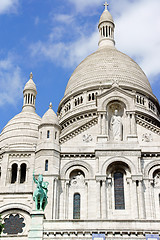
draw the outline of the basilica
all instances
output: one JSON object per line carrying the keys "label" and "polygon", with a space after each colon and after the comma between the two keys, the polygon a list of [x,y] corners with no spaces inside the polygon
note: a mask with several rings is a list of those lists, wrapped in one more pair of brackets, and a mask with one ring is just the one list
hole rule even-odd
{"label": "basilica", "polygon": [[[32,73],[24,88],[23,93],[24,98],[22,110],[19,114],[12,118],[3,129],[0,136],[0,212],[4,226],[1,239],[6,240],[93,240],[125,240],[159,239],[160,229],[160,105],[153,93],[149,82],[143,70],[128,56],[116,49],[114,37],[115,24],[106,4],[98,24],[99,36],[98,50],[81,62],[75,70],[69,80],[63,98],[59,104],[57,114],[53,111],[51,102],[42,119],[35,111],[35,107],[37,91]],[[43,182],[47,196],[45,200],[46,207],[38,209],[39,202],[35,203],[35,191],[38,186],[39,181]]]}

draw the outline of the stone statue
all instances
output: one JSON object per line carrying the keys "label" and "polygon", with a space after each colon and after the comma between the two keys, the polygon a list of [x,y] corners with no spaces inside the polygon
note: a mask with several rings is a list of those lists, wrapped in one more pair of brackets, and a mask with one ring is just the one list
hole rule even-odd
{"label": "stone statue", "polygon": [[48,202],[47,200],[48,184],[50,183],[46,182],[43,182],[43,175],[39,174],[38,179],[38,181],[35,177],[34,172],[33,173],[33,179],[34,181],[37,185],[36,191],[35,189],[33,196],[33,200],[35,201],[36,206],[36,210],[43,210],[43,212]]}
{"label": "stone statue", "polygon": [[118,116],[118,110],[115,110],[114,114],[111,119],[110,126],[111,132],[112,130],[113,140],[118,141],[122,141],[122,121],[121,116]]}

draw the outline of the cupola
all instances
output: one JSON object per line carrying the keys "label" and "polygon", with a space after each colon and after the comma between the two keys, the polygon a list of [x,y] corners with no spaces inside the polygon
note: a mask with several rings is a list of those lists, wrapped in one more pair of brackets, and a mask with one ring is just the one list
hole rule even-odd
{"label": "cupola", "polygon": [[114,31],[115,25],[112,17],[109,11],[108,10],[108,5],[106,1],[104,5],[105,7],[105,8],[100,18],[98,27],[99,31],[100,38],[99,41],[99,47],[110,46],[114,47],[115,43],[114,38]]}
{"label": "cupola", "polygon": [[45,114],[43,116],[39,126],[39,138],[40,142],[44,142],[44,141],[49,143],[50,142],[56,143],[59,144],[60,127],[57,115],[56,114],[53,110],[52,107],[52,103],[50,103],[49,108]]}
{"label": "cupola", "polygon": [[35,110],[35,102],[37,93],[36,86],[33,80],[33,76],[32,72],[31,72],[29,81],[26,84],[23,91],[24,98],[23,107],[23,111],[25,111],[34,112]]}

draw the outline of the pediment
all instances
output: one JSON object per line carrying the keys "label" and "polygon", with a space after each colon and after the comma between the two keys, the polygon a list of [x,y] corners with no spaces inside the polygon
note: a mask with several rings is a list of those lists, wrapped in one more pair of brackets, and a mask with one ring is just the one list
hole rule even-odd
{"label": "pediment", "polygon": [[106,110],[106,106],[110,103],[108,102],[116,101],[123,102],[125,105],[127,110],[133,110],[134,108],[135,98],[136,96],[134,92],[129,92],[123,89],[118,86],[114,86],[108,90],[97,96],[97,103],[98,111],[104,111]]}

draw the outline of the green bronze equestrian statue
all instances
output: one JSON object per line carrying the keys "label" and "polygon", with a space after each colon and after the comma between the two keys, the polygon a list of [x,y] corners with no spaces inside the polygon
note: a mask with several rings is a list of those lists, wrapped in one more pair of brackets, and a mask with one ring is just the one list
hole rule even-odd
{"label": "green bronze equestrian statue", "polygon": [[46,182],[43,182],[43,176],[44,175],[40,174],[39,173],[38,180],[35,178],[34,171],[33,174],[33,179],[34,181],[37,185],[36,191],[35,189],[33,196],[33,200],[35,201],[36,206],[36,210],[43,210],[43,212],[48,202],[47,200],[48,184],[50,183]]}

